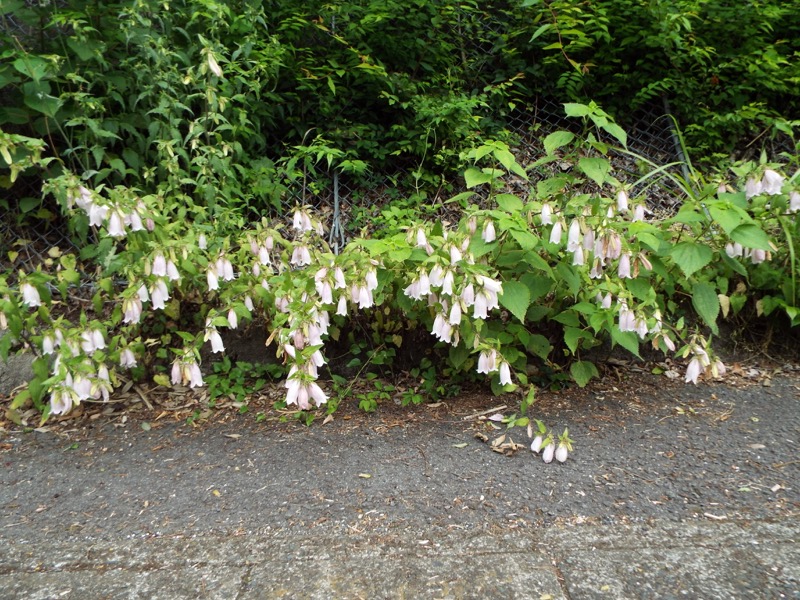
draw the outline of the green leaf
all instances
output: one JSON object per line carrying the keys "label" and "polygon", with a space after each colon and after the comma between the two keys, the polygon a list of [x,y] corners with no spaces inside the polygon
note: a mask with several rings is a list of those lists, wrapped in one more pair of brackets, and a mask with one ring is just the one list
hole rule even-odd
{"label": "green leaf", "polygon": [[539,334],[532,334],[529,339],[527,344],[525,346],[526,350],[544,360],[546,360],[552,350],[552,346],[549,342],[547,338]]}
{"label": "green leaf", "polygon": [[472,188],[489,182],[493,179],[492,175],[473,167],[469,167],[464,173],[465,182],[468,188]]}
{"label": "green leaf", "polygon": [[[543,34],[549,29],[553,26],[552,23],[547,23],[540,26],[534,33],[528,42],[532,42]],[[532,5],[534,3],[530,0],[525,0],[522,6],[525,7]]]}
{"label": "green leaf", "polygon": [[692,303],[696,311],[716,335],[718,332],[716,321],[720,311],[720,305],[718,296],[715,288],[707,283],[698,283],[694,285],[692,293]]}
{"label": "green leaf", "polygon": [[537,246],[539,241],[539,238],[533,234],[527,231],[516,229],[509,229],[512,236],[519,244],[523,250],[531,250]]}
{"label": "green leaf", "polygon": [[30,55],[26,55],[25,57],[19,58],[12,63],[15,69],[19,72],[28,76],[38,83],[42,79],[48,74],[50,63],[43,59]]}
{"label": "green leaf", "polygon": [[586,361],[575,361],[570,367],[570,372],[573,379],[580,387],[585,387],[593,377],[598,377],[599,373],[596,367],[592,362]]}
{"label": "green leaf", "polygon": [[714,221],[722,227],[726,234],[730,235],[734,229],[740,225],[743,219],[740,211],[722,203],[709,204],[709,212]]}
{"label": "green leaf", "polygon": [[765,232],[757,225],[752,224],[744,224],[737,226],[730,234],[730,238],[734,241],[739,243],[743,246],[749,248],[765,250],[771,250],[769,238]]}
{"label": "green leaf", "polygon": [[615,138],[621,143],[623,147],[627,147],[627,135],[623,128],[615,123],[607,123],[601,126],[605,131]]}
{"label": "green leaf", "polygon": [[599,186],[602,186],[607,180],[610,169],[610,164],[608,160],[601,158],[581,158],[578,162],[578,167]]}
{"label": "green leaf", "polygon": [[521,280],[528,288],[530,292],[532,302],[546,295],[552,289],[552,280],[547,277],[541,277],[531,273],[527,273],[522,276]]}
{"label": "green leaf", "polygon": [[568,117],[584,117],[589,115],[591,111],[587,105],[576,103],[565,103],[564,106],[565,112]]}
{"label": "green leaf", "polygon": [[521,281],[503,281],[503,293],[499,297],[500,304],[506,308],[523,323],[525,322],[525,315],[530,304],[530,292],[527,286]]}
{"label": "green leaf", "polygon": [[670,253],[674,261],[681,269],[687,278],[688,277],[711,262],[713,256],[713,252],[708,246],[692,242],[684,242],[674,246]]}
{"label": "green leaf", "polygon": [[621,332],[618,327],[611,327],[611,334],[612,342],[621,346],[636,356],[641,358],[639,352],[639,339],[636,333],[631,331]]}
{"label": "green leaf", "polygon": [[565,326],[564,331],[564,341],[574,356],[579,348],[581,340],[591,340],[595,337],[591,333],[582,329],[575,327]]}
{"label": "green leaf", "polygon": [[544,147],[547,154],[551,154],[558,148],[567,145],[575,138],[574,134],[568,131],[557,131],[546,136],[543,142]]}
{"label": "green leaf", "polygon": [[468,357],[470,352],[464,343],[461,343],[456,347],[451,346],[449,350],[449,359],[452,365],[456,369],[460,369]]}
{"label": "green leaf", "polygon": [[495,198],[499,207],[504,210],[510,213],[516,213],[522,211],[524,205],[521,199],[512,194],[504,193],[502,194],[498,194]]}

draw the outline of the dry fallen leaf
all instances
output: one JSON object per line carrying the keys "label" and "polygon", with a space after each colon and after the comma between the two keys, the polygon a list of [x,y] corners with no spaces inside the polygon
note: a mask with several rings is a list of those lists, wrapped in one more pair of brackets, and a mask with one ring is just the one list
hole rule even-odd
{"label": "dry fallen leaf", "polygon": [[241,434],[224,434],[224,436],[233,439],[237,439],[241,438]]}
{"label": "dry fallen leaf", "polygon": [[453,444],[453,447],[461,449],[466,447],[469,445],[466,443],[456,443],[458,444]]}
{"label": "dry fallen leaf", "polygon": [[360,473],[359,472],[358,477],[366,479],[371,478],[371,475],[366,473]]}

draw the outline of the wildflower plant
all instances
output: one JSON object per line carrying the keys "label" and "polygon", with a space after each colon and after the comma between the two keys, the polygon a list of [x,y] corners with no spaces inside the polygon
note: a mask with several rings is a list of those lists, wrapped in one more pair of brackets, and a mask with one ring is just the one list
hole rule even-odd
{"label": "wildflower plant", "polygon": [[[463,204],[463,216],[456,224],[419,222],[378,239],[355,238],[335,255],[327,244],[323,224],[310,206],[299,204],[279,219],[247,223],[236,213],[205,211],[175,189],[161,186],[150,193],[123,186],[94,185],[67,172],[44,185],[76,223],[97,240],[81,254],[98,265],[95,296],[72,322],[55,309],[81,277],[76,256],[63,253],[53,268],[0,276],[0,326],[11,333],[0,338],[0,354],[7,355],[13,347],[35,351],[35,379],[13,402],[13,409],[32,401],[44,414],[64,414],[82,402],[105,401],[128,368],[161,367],[154,380],[162,385],[202,386],[201,347],[213,354],[226,352],[222,333],[256,319],[266,324],[267,346],[285,363],[285,404],[305,411],[326,404],[329,396],[320,380],[332,319],[368,318],[379,309],[399,310],[410,321],[423,324],[445,350],[449,367],[487,377],[497,394],[531,386],[527,366],[532,359],[566,372],[581,386],[599,373],[586,352],[606,338],[638,357],[642,343],[688,360],[686,382],[725,374],[702,329],[716,333],[718,317],[739,311],[750,297],[761,314],[783,309],[794,324],[798,318],[794,245],[800,201],[796,177],[783,176],[780,165],[744,163],[722,176],[684,181],[655,165],[638,182],[625,186],[614,177],[607,144],[599,134],[615,138],[624,153],[625,135],[597,105],[566,105],[588,127],[584,138],[561,130],[544,138],[545,155],[523,168],[503,142],[490,142],[465,154],[468,192],[453,199]],[[660,220],[644,210],[644,198],[636,195],[639,184],[667,178],[683,193],[680,211]],[[549,433],[538,445],[551,460],[565,458],[571,444],[565,432],[557,444]],[[540,176],[524,195],[503,191],[506,175],[525,179],[532,170]],[[556,161],[573,166],[571,172],[552,174],[547,166]],[[487,193],[480,206],[469,203],[478,189]],[[181,201],[195,208],[192,222]],[[686,324],[691,312],[697,316],[697,324]]]}

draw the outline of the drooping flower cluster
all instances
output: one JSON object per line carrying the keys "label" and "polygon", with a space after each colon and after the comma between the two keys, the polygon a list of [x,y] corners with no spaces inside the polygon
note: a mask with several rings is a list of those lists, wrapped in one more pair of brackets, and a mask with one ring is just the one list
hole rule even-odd
{"label": "drooping flower cluster", "polygon": [[127,207],[121,203],[109,201],[81,185],[75,190],[70,190],[67,194],[67,205],[70,210],[76,206],[88,216],[90,225],[94,227],[100,227],[105,226],[109,237],[120,239],[127,235],[127,227],[133,232],[145,230],[153,231],[154,224],[151,218],[146,217],[147,210],[143,202],[139,199],[133,206]]}

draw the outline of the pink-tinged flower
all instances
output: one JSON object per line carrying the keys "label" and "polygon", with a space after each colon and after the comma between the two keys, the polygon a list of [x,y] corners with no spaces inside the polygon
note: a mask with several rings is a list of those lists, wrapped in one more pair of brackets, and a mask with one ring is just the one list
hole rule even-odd
{"label": "pink-tinged flower", "polygon": [[762,193],[762,183],[756,180],[752,177],[747,179],[745,186],[745,191],[746,199],[750,200],[749,199]]}
{"label": "pink-tinged flower", "polygon": [[201,233],[198,237],[198,247],[202,250],[208,249],[207,248],[207,239],[205,234]]}
{"label": "pink-tinged flower", "polygon": [[4,312],[0,311],[0,331],[3,331],[8,329],[8,322],[6,314]]}
{"label": "pink-tinged flower", "polygon": [[145,226],[146,228],[149,232],[153,232],[155,228],[155,223],[153,219],[151,218],[147,218],[145,222]]}
{"label": "pink-tinged flower", "polygon": [[544,449],[542,456],[543,461],[548,464],[551,463],[554,457],[555,449],[555,444],[551,441]]}
{"label": "pink-tinged flower", "polygon": [[542,446],[544,440],[542,435],[537,435],[533,440],[530,447],[531,451],[538,454],[541,450]]}
{"label": "pink-tinged flower", "polygon": [[163,309],[165,308],[165,302],[170,299],[169,293],[164,280],[158,279],[150,291],[152,302],[152,306],[154,310]]}
{"label": "pink-tinged flower", "polygon": [[488,374],[498,369],[497,360],[497,351],[493,349],[491,350],[485,350],[480,353],[478,363],[477,372],[479,373]]}
{"label": "pink-tinged flower", "polygon": [[611,232],[606,236],[605,245],[605,258],[617,259],[621,256],[622,250],[621,237],[615,232]]}
{"label": "pink-tinged flower", "polygon": [[468,219],[466,227],[469,234],[471,236],[475,234],[477,230],[477,217],[473,215]]}
{"label": "pink-tinged flower", "polygon": [[685,383],[692,383],[697,384],[698,378],[704,369],[702,365],[699,357],[695,356],[690,362],[687,368],[685,379]]}
{"label": "pink-tinged flower", "polygon": [[22,294],[22,301],[24,305],[31,307],[37,307],[41,305],[41,299],[37,288],[27,282],[20,283],[20,291]]}
{"label": "pink-tinged flower", "polygon": [[367,286],[361,286],[358,290],[358,305],[360,309],[364,309],[372,307],[374,303],[372,293]]}
{"label": "pink-tinged flower", "polygon": [[150,300],[150,297],[147,289],[145,285],[141,284],[136,293],[138,297],[142,302],[146,302]]}
{"label": "pink-tinged flower", "polygon": [[589,274],[590,278],[595,279],[602,278],[603,274],[602,262],[599,258],[595,258],[592,268]]}
{"label": "pink-tinged flower", "polygon": [[124,368],[132,368],[137,366],[137,362],[135,356],[133,352],[130,348],[126,348],[121,351],[120,356],[120,366]]}
{"label": "pink-tinged flower", "polygon": [[126,234],[124,226],[124,217],[117,209],[111,212],[108,225],[108,234],[112,237],[118,238],[125,237]]}
{"label": "pink-tinged flower", "polygon": [[262,246],[257,248],[257,256],[260,264],[265,266],[270,264],[271,260],[269,252],[265,247]]}
{"label": "pink-tinged flower", "polygon": [[652,264],[649,260],[644,252],[640,252],[637,258],[638,263],[646,270],[651,271],[653,270]]}
{"label": "pink-tinged flower", "polygon": [[483,291],[481,291],[476,294],[474,305],[473,318],[478,319],[486,319],[488,314],[487,310],[488,304],[487,294]]}
{"label": "pink-tinged flower", "polygon": [[603,297],[602,296],[601,304],[602,308],[606,309],[610,309],[611,307],[612,302],[613,298],[610,292]]}
{"label": "pink-tinged flower", "polygon": [[566,445],[567,444],[559,443],[557,448],[555,451],[555,458],[558,462],[563,463],[567,460],[568,456],[568,449]]}
{"label": "pink-tinged flower", "polygon": [[89,211],[88,213],[90,222],[90,226],[101,227],[107,217],[109,210],[107,206],[102,206],[95,204],[91,204],[89,207]]}
{"label": "pink-tinged flower", "polygon": [[166,267],[166,274],[168,278],[172,281],[179,281],[181,277],[176,266],[172,260],[168,260]]}
{"label": "pink-tinged flower", "polygon": [[176,386],[182,384],[182,362],[177,358],[172,362],[171,375],[171,383]]}
{"label": "pink-tinged flower", "polygon": [[759,264],[764,262],[768,258],[768,254],[765,250],[759,249],[753,249],[751,255],[751,264]]}
{"label": "pink-tinged flower", "polygon": [[78,400],[82,401],[92,397],[92,388],[91,381],[87,378],[81,375],[78,375],[74,377],[73,390]]}
{"label": "pink-tinged flower", "polygon": [[127,324],[134,324],[139,323],[142,312],[142,303],[138,296],[135,296],[131,298],[127,298],[123,300],[122,308],[124,313],[123,322]]}
{"label": "pink-tinged flower", "polygon": [[237,329],[238,325],[238,318],[237,314],[234,309],[230,309],[227,316],[228,321],[230,329]]}
{"label": "pink-tinged flower", "polygon": [[307,212],[304,210],[298,209],[294,212],[293,221],[293,228],[301,232],[301,233],[311,231],[314,229],[311,219]]}
{"label": "pink-tinged flower", "polygon": [[298,267],[302,267],[311,264],[311,259],[310,252],[307,246],[303,245],[299,245],[294,248],[290,262],[294,265]]}
{"label": "pink-tinged flower", "polygon": [[588,229],[584,234],[582,246],[585,251],[592,251],[595,245],[595,233],[593,229]]}
{"label": "pink-tinged flower", "polygon": [[346,283],[343,271],[341,267],[336,267],[334,270],[334,287],[337,289],[346,289]]}
{"label": "pink-tinged flower", "polygon": [[167,266],[165,257],[161,254],[157,254],[154,259],[152,269],[152,274],[156,276],[162,277],[167,275]]}
{"label": "pink-tinged flower", "polygon": [[568,233],[567,250],[570,252],[574,252],[581,247],[581,229],[579,220],[574,218],[570,225]]}
{"label": "pink-tinged flower", "polygon": [[796,191],[792,191],[789,196],[789,211],[793,213],[800,211],[800,192]]}
{"label": "pink-tinged flower", "polygon": [[475,303],[475,298],[474,287],[472,283],[469,283],[464,289],[461,294],[460,297],[465,307],[467,308],[471,307]]}
{"label": "pink-tinged flower", "polygon": [[437,264],[431,270],[429,276],[430,287],[439,287],[443,284],[443,279],[444,271],[441,266]]}
{"label": "pink-tinged flower", "polygon": [[562,233],[562,224],[561,220],[557,220],[553,225],[550,233],[549,242],[552,244],[560,245],[561,241]]}
{"label": "pink-tinged flower", "polygon": [[634,319],[633,329],[641,339],[644,339],[648,332],[647,322],[645,318],[640,316]]}
{"label": "pink-tinged flower", "polygon": [[139,214],[135,209],[130,214],[125,216],[124,223],[130,226],[131,231],[135,232],[144,230],[145,228],[143,223]]}
{"label": "pink-tinged flower", "polygon": [[450,246],[450,264],[453,265],[457,264],[458,262],[462,260],[463,256],[459,248],[454,244]]}
{"label": "pink-tinged flower", "polygon": [[223,341],[220,334],[214,327],[206,331],[206,340],[210,341],[212,346],[211,351],[213,353],[217,353],[224,352],[224,346]]}
{"label": "pink-tinged flower", "polygon": [[453,294],[454,276],[452,271],[447,270],[444,275],[441,292],[444,295],[450,296]]}
{"label": "pink-tinged flower", "polygon": [[585,264],[584,249],[579,245],[573,253],[573,257],[572,266],[581,266]]}
{"label": "pink-tinged flower", "polygon": [[621,332],[634,331],[636,328],[634,312],[630,310],[625,302],[620,303],[619,322],[619,328]]}
{"label": "pink-tinged flower", "polygon": [[721,360],[716,360],[711,366],[713,378],[722,378],[726,375],[727,370],[724,364]]}
{"label": "pink-tinged flower", "polygon": [[784,179],[780,174],[771,169],[767,169],[764,174],[761,185],[763,193],[770,195],[777,195],[781,193]]}
{"label": "pink-tinged flower", "polygon": [[494,225],[492,219],[487,219],[484,223],[482,231],[482,240],[486,243],[490,243],[496,240],[496,234]]}
{"label": "pink-tinged flower", "polygon": [[504,418],[504,417],[502,413],[495,413],[490,416],[486,418],[489,420],[495,422],[502,422]]}
{"label": "pink-tinged flower", "polygon": [[717,193],[719,194],[726,193],[728,190],[727,186],[725,182],[721,182],[718,186]]}
{"label": "pink-tinged flower", "polygon": [[416,229],[416,247],[425,249],[428,245],[428,242],[424,228],[420,227]]}
{"label": "pink-tinged flower", "polygon": [[336,314],[340,316],[347,316],[347,301],[346,296],[343,294],[339,297]]}
{"label": "pink-tinged flower", "polygon": [[207,270],[207,282],[209,291],[218,290],[219,288],[218,277],[214,268],[212,267]]}
{"label": "pink-tinged flower", "polygon": [[188,379],[189,387],[193,388],[196,387],[201,387],[205,384],[202,377],[202,373],[199,366],[196,362],[192,362],[192,363],[188,365]]}
{"label": "pink-tinged flower", "polygon": [[371,292],[377,289],[378,285],[377,275],[377,271],[374,269],[369,269],[365,275],[365,284],[368,289]]}
{"label": "pink-tinged flower", "polygon": [[631,273],[631,257],[630,253],[625,253],[620,256],[618,267],[618,277],[623,279],[626,278],[632,278]]}
{"label": "pink-tinged flower", "polygon": [[743,247],[739,242],[734,243],[730,243],[726,244],[725,251],[728,256],[732,258],[738,257],[742,257],[744,253]]}
{"label": "pink-tinged flower", "polygon": [[448,321],[451,325],[456,326],[460,325],[461,320],[462,316],[462,311],[460,302],[455,301],[452,306],[450,310],[449,317]]}
{"label": "pink-tinged flower", "polygon": [[50,413],[56,415],[67,414],[73,406],[73,396],[71,391],[67,386],[57,388],[53,393],[52,391],[50,402],[51,408]]}
{"label": "pink-tinged flower", "polygon": [[672,339],[666,334],[662,334],[661,338],[664,344],[667,349],[675,353],[676,347]]}
{"label": "pink-tinged flower", "polygon": [[629,198],[625,190],[619,190],[616,198],[617,210],[620,212],[627,212],[629,208]]}
{"label": "pink-tinged flower", "polygon": [[642,204],[637,204],[634,209],[634,213],[632,218],[632,222],[637,222],[644,221],[645,217],[645,206]]}
{"label": "pink-tinged flower", "polygon": [[250,296],[245,296],[244,300],[244,304],[248,311],[253,312],[254,310],[254,305],[252,300]]}
{"label": "pink-tinged flower", "polygon": [[49,355],[55,353],[56,341],[52,336],[48,335],[44,335],[42,341],[42,354]]}
{"label": "pink-tinged flower", "polygon": [[224,257],[220,257],[217,261],[217,274],[225,281],[232,281],[235,277],[232,264],[230,260]]}
{"label": "pink-tinged flower", "polygon": [[327,395],[324,392],[319,385],[314,382],[308,384],[309,391],[309,395],[314,402],[319,406],[326,403],[328,399]]}
{"label": "pink-tinged flower", "polygon": [[553,215],[552,207],[548,203],[544,203],[542,207],[541,214],[541,223],[544,225],[552,225],[553,223],[552,215]]}
{"label": "pink-tinged flower", "polygon": [[502,361],[499,368],[499,380],[501,385],[507,385],[512,384],[512,382],[509,363],[506,361]]}

